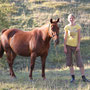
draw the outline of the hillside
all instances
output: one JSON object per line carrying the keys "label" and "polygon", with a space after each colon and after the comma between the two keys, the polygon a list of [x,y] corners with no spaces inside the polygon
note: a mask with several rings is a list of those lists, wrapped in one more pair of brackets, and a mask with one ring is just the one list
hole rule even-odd
{"label": "hillside", "polygon": [[12,4],[13,3],[15,3],[17,9],[17,13],[12,15],[11,17],[11,21],[12,21],[10,29],[11,28],[19,28],[23,30],[30,30],[36,27],[38,27],[48,22],[49,22],[50,18],[51,18],[55,19],[59,17],[63,23],[61,23],[59,24],[63,27],[60,28],[61,30],[61,32],[63,32],[63,28],[68,22],[67,21],[67,15],[70,13],[74,13],[77,18],[77,21],[81,24],[83,28],[82,27],[82,32],[84,32],[87,36],[89,31],[90,15],[90,4],[88,0],[84,2],[84,0],[81,0],[77,1],[79,0],[74,1],[76,0],[71,0],[73,2],[70,2],[70,0],[63,0],[64,1],[58,0],[20,0],[22,1],[18,0],[13,0]]}

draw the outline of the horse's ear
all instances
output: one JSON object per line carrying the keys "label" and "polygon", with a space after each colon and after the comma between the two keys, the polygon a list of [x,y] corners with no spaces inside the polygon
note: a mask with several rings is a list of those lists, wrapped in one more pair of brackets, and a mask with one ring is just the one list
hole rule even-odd
{"label": "horse's ear", "polygon": [[53,21],[54,20],[50,19],[50,22],[53,23]]}
{"label": "horse's ear", "polygon": [[57,22],[59,22],[59,18],[58,17]]}

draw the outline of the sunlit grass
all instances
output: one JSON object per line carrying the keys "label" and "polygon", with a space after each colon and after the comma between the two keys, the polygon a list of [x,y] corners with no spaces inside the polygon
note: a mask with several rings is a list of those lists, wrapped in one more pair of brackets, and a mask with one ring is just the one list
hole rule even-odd
{"label": "sunlit grass", "polygon": [[[86,83],[82,82],[82,81],[79,69],[75,67],[75,71],[76,79],[75,83],[70,83],[70,79],[69,68],[65,67],[60,69],[55,68],[57,69],[46,69],[46,75],[47,79],[45,80],[42,79],[41,74],[41,70],[34,70],[33,75],[33,81],[30,81],[29,78],[29,72],[25,71],[16,71],[15,74],[16,72],[17,79],[14,79],[10,77],[7,71],[2,71],[0,78],[0,90],[5,90],[3,89],[8,90],[73,90],[71,89],[78,90],[90,90],[90,84],[88,83]],[[88,65],[89,66],[85,66],[85,72],[88,79],[90,76],[90,66]]]}
{"label": "sunlit grass", "polygon": [[78,9],[89,10],[90,10],[90,3],[86,3],[88,4],[86,6],[85,3],[83,3],[79,5],[78,8]]}
{"label": "sunlit grass", "polygon": [[54,2],[47,2],[43,3],[44,6],[49,7],[55,7],[53,8],[57,7],[64,6],[71,4],[68,2],[58,2],[52,1]]}
{"label": "sunlit grass", "polygon": [[90,40],[90,36],[84,36],[86,37],[82,37],[81,40]]}

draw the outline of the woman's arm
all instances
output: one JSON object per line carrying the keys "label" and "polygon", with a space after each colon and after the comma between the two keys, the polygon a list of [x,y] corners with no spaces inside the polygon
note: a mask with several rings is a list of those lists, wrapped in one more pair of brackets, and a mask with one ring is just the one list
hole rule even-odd
{"label": "woman's arm", "polygon": [[65,31],[64,42],[64,53],[67,53],[66,43],[67,41],[68,31]]}
{"label": "woman's arm", "polygon": [[80,42],[81,38],[80,33],[80,28],[78,31],[78,42],[77,46],[76,51],[80,50]]}

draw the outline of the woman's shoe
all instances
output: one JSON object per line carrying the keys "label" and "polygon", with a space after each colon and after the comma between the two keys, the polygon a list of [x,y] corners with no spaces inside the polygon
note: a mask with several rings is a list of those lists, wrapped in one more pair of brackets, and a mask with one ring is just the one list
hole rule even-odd
{"label": "woman's shoe", "polygon": [[85,82],[90,82],[90,80],[89,80],[84,76],[82,76],[82,80]]}

